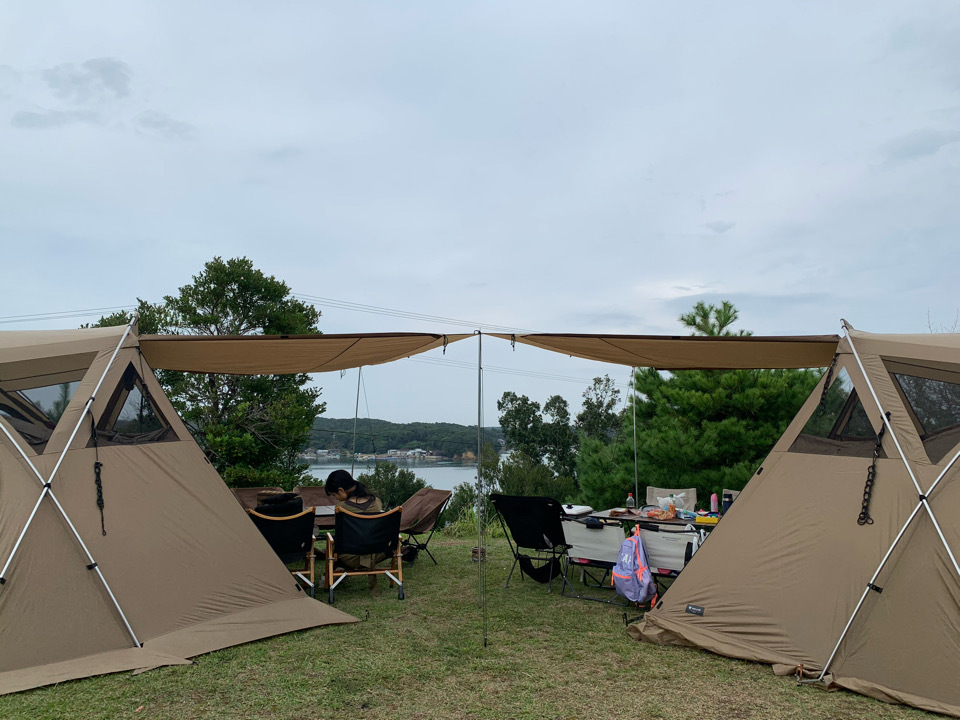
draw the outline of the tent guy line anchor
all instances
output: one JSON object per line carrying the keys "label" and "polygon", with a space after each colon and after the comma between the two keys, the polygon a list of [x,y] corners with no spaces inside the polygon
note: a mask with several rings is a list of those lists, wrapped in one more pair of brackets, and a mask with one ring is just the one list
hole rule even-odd
{"label": "tent guy line anchor", "polygon": [[69,516],[51,489],[52,482],[72,444],[118,354],[137,320],[137,314],[135,313],[111,356],[85,406],[48,479],[44,479],[35,465],[26,454],[21,446],[0,422],[0,428],[17,450],[21,457],[31,469],[41,485],[42,491],[0,573],[0,585],[5,584],[7,572],[45,496],[49,496],[54,503],[81,547],[88,560],[86,566],[88,570],[94,570],[102,583],[121,618],[136,647],[143,647],[127,619],[107,581]]}
{"label": "tent guy line anchor", "polygon": [[841,319],[846,337],[861,373],[881,414],[885,427],[889,430],[890,436],[896,447],[899,455],[917,491],[919,502],[902,527],[865,588],[838,641],[820,674],[813,682],[823,681],[839,649],[871,590],[881,593],[881,589],[876,584],[877,579],[908,528],[919,513],[922,507],[926,510],[949,557],[960,578],[960,568],[954,555],[928,502],[928,497],[960,457],[960,450],[956,453],[940,473],[926,493],[923,492],[908,461],[904,455],[889,417],[884,411],[855,346],[846,321]]}

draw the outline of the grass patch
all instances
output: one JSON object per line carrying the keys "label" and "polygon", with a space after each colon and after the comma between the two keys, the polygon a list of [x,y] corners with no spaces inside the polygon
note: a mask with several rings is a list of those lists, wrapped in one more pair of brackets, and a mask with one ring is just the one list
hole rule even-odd
{"label": "grass patch", "polygon": [[399,602],[381,578],[381,598],[370,598],[365,577],[348,579],[337,590],[337,607],[363,620],[359,624],[319,628],[260,641],[198,657],[192,665],[163,668],[135,676],[126,672],[0,697],[0,718],[145,719],[268,718],[272,719],[349,718],[429,720],[433,719],[635,717],[687,720],[694,718],[874,719],[931,717],[922,711],[890,705],[847,692],[826,693],[772,674],[768,666],[728,659],[690,648],[662,647],[635,642],[626,635],[619,607],[561,597],[557,581],[551,595],[542,586],[515,575],[508,590],[503,585],[512,561],[505,539],[492,540],[488,547],[487,645],[478,603],[477,565],[471,561],[472,540],[436,535],[430,545],[440,564],[436,566],[424,555],[405,571],[407,599]]}

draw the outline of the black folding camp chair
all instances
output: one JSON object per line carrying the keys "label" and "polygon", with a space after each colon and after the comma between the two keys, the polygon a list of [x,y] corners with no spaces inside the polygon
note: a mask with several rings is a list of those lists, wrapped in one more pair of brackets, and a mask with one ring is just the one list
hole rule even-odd
{"label": "black folding camp chair", "polygon": [[[337,506],[335,513],[335,536],[327,532],[325,583],[329,592],[329,602],[333,605],[335,588],[348,576],[361,575],[374,576],[385,575],[398,586],[398,599],[404,599],[404,593],[400,544],[400,526],[402,507],[397,507],[387,512],[378,514],[358,514]],[[377,564],[389,559],[392,564],[387,568],[378,568]]]}
{"label": "black folding camp chair", "polygon": [[[548,592],[552,592],[552,579],[561,575],[560,559],[568,548],[560,520],[565,514],[560,502],[550,497],[532,497],[491,494],[490,499],[497,512],[515,559],[505,585],[507,587],[514,571],[519,563],[522,578],[526,574],[536,581],[548,585]],[[523,553],[521,549],[534,550],[534,555]],[[539,567],[534,565],[534,561],[542,563]]]}
{"label": "black folding camp chair", "polygon": [[[415,552],[425,551],[436,566],[436,560],[428,548],[428,544],[434,532],[438,518],[452,495],[452,491],[429,488],[422,488],[403,504],[400,532],[408,535],[407,539],[403,541],[403,545],[414,548]],[[422,540],[420,536],[427,534],[426,540]]]}
{"label": "black folding camp chair", "polygon": [[311,507],[296,514],[285,517],[279,517],[261,514],[254,510],[247,511],[253,522],[284,564],[289,565],[302,562],[304,567],[290,570],[292,574],[309,587],[311,597],[315,596],[315,579],[314,570],[315,560],[313,531],[315,510]]}

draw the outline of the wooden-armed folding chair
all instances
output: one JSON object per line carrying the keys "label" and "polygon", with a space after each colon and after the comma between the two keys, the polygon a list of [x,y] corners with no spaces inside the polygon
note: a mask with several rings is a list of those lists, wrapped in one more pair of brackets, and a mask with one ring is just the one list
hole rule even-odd
{"label": "wooden-armed folding chair", "polygon": [[[329,592],[329,602],[333,605],[335,588],[348,576],[363,575],[386,575],[392,583],[398,585],[398,599],[404,599],[400,529],[402,507],[397,507],[387,512],[378,514],[358,514],[337,506],[335,513],[335,537],[327,532],[325,584]],[[389,568],[377,568],[377,564],[388,559],[392,560]]]}
{"label": "wooden-armed folding chair", "polygon": [[315,597],[315,577],[314,568],[315,562],[313,533],[315,509],[310,507],[297,514],[284,517],[264,515],[253,510],[247,511],[252,520],[274,551],[286,565],[303,562],[303,568],[291,569],[291,573],[309,587],[311,597]]}
{"label": "wooden-armed folding chair", "polygon": [[[564,518],[562,523],[564,535],[568,546],[567,554],[564,560],[561,595],[568,596],[567,590],[568,586],[572,596],[581,599],[624,605],[615,592],[611,598],[595,597],[580,593],[569,579],[570,568],[580,569],[581,581],[586,586],[601,589],[613,590],[613,585],[608,580],[609,573],[617,563],[620,550],[625,537],[621,523],[605,523],[595,518]],[[603,571],[599,578],[595,572],[599,570]]]}
{"label": "wooden-armed folding chair", "polygon": [[[428,544],[434,532],[439,517],[452,495],[452,491],[429,488],[422,488],[403,504],[400,532],[408,535],[407,539],[403,541],[403,545],[415,548],[418,552],[422,550],[437,564],[436,560],[428,548]],[[419,536],[429,533],[424,541]]]}
{"label": "wooden-armed folding chair", "polygon": [[[565,514],[560,501],[547,497],[510,496],[499,494],[491,494],[490,499],[497,512],[515,559],[505,585],[507,588],[513,572],[519,563],[521,570],[521,578],[526,575],[543,584],[548,584],[548,592],[552,592],[552,580],[561,574],[560,559],[568,548],[560,520]],[[535,552],[534,556],[520,552],[522,547]],[[533,565],[534,559],[544,563],[539,568]]]}

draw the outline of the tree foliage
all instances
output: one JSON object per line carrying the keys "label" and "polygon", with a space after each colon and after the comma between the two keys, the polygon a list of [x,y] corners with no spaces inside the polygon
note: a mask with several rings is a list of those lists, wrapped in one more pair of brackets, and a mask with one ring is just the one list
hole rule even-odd
{"label": "tree foliage", "polygon": [[[650,367],[636,370],[636,445],[638,472],[642,484],[663,487],[696,487],[702,499],[725,488],[741,489],[817,383],[820,374],[805,370],[676,371],[668,375]],[[623,412],[621,434],[611,448],[594,443],[583,443],[578,461],[578,474],[585,502],[608,507],[611,499],[618,506],[633,488],[633,410]],[[695,334],[713,336],[750,335],[746,330],[733,331],[731,326],[738,318],[736,307],[725,301],[720,307],[699,303],[679,320]]]}
{"label": "tree foliage", "polygon": [[506,391],[497,403],[497,408],[500,413],[499,420],[503,434],[509,448],[539,462],[544,458],[543,428],[543,420],[540,403],[531,400],[525,395],[517,396],[513,391]]}
{"label": "tree foliage", "polygon": [[[306,443],[315,416],[324,411],[324,403],[318,403],[319,389],[305,387],[309,379],[306,374],[292,375],[246,376],[158,371],[158,377],[170,399],[196,439],[229,486],[279,485],[288,489],[305,477],[307,466],[297,458]],[[319,312],[313,307],[291,297],[288,285],[272,276],[266,276],[245,257],[226,260],[216,257],[174,295],[165,296],[160,304],[138,300],[140,333],[207,335],[294,334],[318,333]],[[101,319],[98,326],[128,323],[129,315],[115,314]]]}
{"label": "tree foliage", "polygon": [[[426,422],[396,423],[378,419],[360,418],[357,424],[357,436],[356,451],[360,453],[384,453],[390,449],[404,450],[421,449],[448,457],[461,456],[468,452],[477,452],[477,427],[450,423],[430,423]],[[312,448],[353,453],[354,418],[337,418],[317,417],[311,430],[309,444]],[[498,428],[483,428],[483,442],[498,445],[502,434]]]}
{"label": "tree foliage", "polygon": [[418,491],[426,487],[426,482],[409,469],[400,467],[394,463],[388,462],[376,462],[373,472],[359,475],[357,479],[370,489],[376,496],[380,498],[385,511],[402,504]]}
{"label": "tree foliage", "polygon": [[576,429],[583,437],[599,439],[605,443],[613,442],[620,423],[620,416],[616,409],[619,403],[620,392],[615,386],[614,381],[607,375],[593,379],[593,384],[584,391],[581,411],[576,418]]}
{"label": "tree foliage", "polygon": [[508,448],[512,451],[510,471],[514,473],[528,473],[532,476],[522,483],[517,480],[518,486],[539,487],[544,484],[543,477],[553,477],[557,488],[546,495],[564,494],[568,484],[575,487],[576,457],[578,439],[573,427],[567,401],[559,395],[550,396],[541,411],[540,403],[509,391],[504,393],[498,403],[500,425]]}

